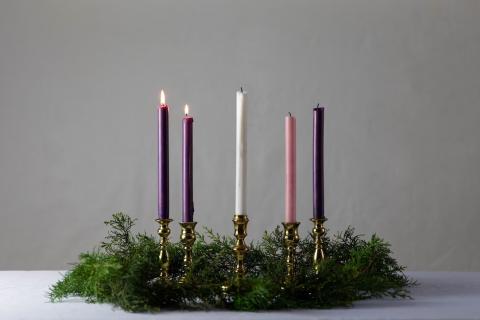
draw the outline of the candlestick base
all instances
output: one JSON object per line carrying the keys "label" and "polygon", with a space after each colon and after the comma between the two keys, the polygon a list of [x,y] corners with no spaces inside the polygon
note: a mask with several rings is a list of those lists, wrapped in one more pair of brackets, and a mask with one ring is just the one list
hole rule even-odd
{"label": "candlestick base", "polygon": [[181,227],[181,231],[180,240],[183,246],[184,251],[183,266],[183,270],[182,275],[179,281],[181,283],[185,283],[191,270],[192,266],[192,248],[196,240],[196,236],[195,227],[198,222],[183,222],[179,223]]}
{"label": "candlestick base", "polygon": [[315,249],[313,257],[313,264],[316,275],[319,273],[320,262],[325,259],[325,255],[323,245],[323,237],[325,234],[325,229],[324,224],[327,219],[325,218],[312,218],[311,220],[313,224],[312,234],[315,244]]}
{"label": "candlestick base", "polygon": [[296,251],[296,247],[299,241],[299,235],[298,230],[300,223],[298,222],[283,222],[284,230],[284,243],[287,250],[287,256],[286,260],[287,268],[287,274],[286,278],[285,283],[290,283],[294,280],[295,274],[295,265]]}
{"label": "candlestick base", "polygon": [[159,279],[163,281],[169,280],[169,269],[170,261],[168,252],[167,248],[169,235],[170,235],[171,231],[169,227],[169,223],[173,221],[172,219],[156,219],[160,226],[158,229],[158,233],[160,237],[160,247],[159,260],[161,269]]}
{"label": "candlestick base", "polygon": [[244,262],[245,256],[248,250],[248,249],[245,243],[245,239],[247,235],[247,225],[249,220],[247,215],[237,214],[233,217],[234,229],[234,233],[236,240],[235,245],[233,249],[235,253],[237,262],[235,270],[236,280],[240,280],[244,278],[245,274],[245,266]]}

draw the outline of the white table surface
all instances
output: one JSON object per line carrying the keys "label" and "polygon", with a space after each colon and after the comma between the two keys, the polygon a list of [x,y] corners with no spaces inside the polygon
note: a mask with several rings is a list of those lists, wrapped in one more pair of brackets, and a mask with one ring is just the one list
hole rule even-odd
{"label": "white table surface", "polygon": [[379,299],[356,302],[352,308],[339,308],[324,310],[300,310],[265,312],[239,312],[217,311],[192,312],[187,311],[177,312],[168,311],[155,314],[144,313],[140,314],[128,313],[107,304],[88,304],[77,298],[72,298],[60,303],[50,303],[47,296],[48,287],[61,278],[61,271],[0,271],[0,320],[35,319],[100,319],[104,320],[113,319],[119,320],[130,319],[192,319],[199,320],[206,319],[210,320],[219,319],[273,319],[277,320],[306,319],[460,319],[480,319],[480,272],[463,273],[459,272],[411,272],[407,274],[415,279],[421,284],[412,289],[414,300],[386,299]]}

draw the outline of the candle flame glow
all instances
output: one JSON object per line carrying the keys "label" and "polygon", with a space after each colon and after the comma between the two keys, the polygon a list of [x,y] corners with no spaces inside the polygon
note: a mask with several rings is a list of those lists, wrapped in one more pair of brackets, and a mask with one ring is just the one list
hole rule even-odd
{"label": "candle flame glow", "polygon": [[189,111],[189,107],[187,103],[184,108],[185,115],[188,115]]}
{"label": "candle flame glow", "polygon": [[160,102],[161,105],[165,105],[165,95],[163,90],[162,89],[159,96]]}

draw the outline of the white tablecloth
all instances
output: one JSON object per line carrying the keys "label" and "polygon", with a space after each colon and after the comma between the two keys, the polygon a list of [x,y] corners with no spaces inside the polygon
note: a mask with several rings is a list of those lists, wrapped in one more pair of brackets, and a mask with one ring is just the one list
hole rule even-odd
{"label": "white tablecloth", "polygon": [[412,272],[408,275],[419,281],[420,285],[412,289],[414,300],[384,299],[367,300],[356,302],[352,308],[339,308],[324,310],[301,310],[266,312],[229,312],[225,311],[189,312],[163,312],[155,314],[140,314],[128,313],[107,304],[88,304],[76,297],[60,303],[50,303],[47,296],[48,287],[61,278],[61,273],[57,271],[0,271],[0,320],[35,319],[44,320],[65,319],[114,319],[118,320],[129,319],[192,319],[199,320],[206,319],[210,320],[219,319],[273,319],[277,320],[306,319],[459,319],[480,319],[480,272],[463,273],[459,272]]}

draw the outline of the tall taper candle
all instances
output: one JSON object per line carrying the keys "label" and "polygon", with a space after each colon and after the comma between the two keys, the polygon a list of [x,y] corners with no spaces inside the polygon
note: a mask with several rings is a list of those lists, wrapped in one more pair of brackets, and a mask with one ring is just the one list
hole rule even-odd
{"label": "tall taper candle", "polygon": [[185,105],[185,115],[183,119],[182,160],[182,195],[183,201],[182,222],[193,222],[194,207],[193,198],[193,118],[188,114],[189,110],[188,105]]}
{"label": "tall taper candle", "polygon": [[247,107],[247,98],[246,93],[242,89],[236,93],[236,191],[235,214],[240,215],[246,215],[246,189],[247,179],[246,175],[247,159],[247,138],[246,129]]}
{"label": "tall taper candle", "polygon": [[160,104],[158,107],[158,219],[169,219],[169,136],[168,117],[169,110],[168,106],[165,102],[165,95],[163,90],[160,91]]}
{"label": "tall taper candle", "polygon": [[296,222],[296,118],[289,113],[285,118],[285,223],[292,223]]}
{"label": "tall taper candle", "polygon": [[313,110],[313,218],[318,219],[324,218],[324,156],[323,152],[324,146],[324,107],[317,106]]}

